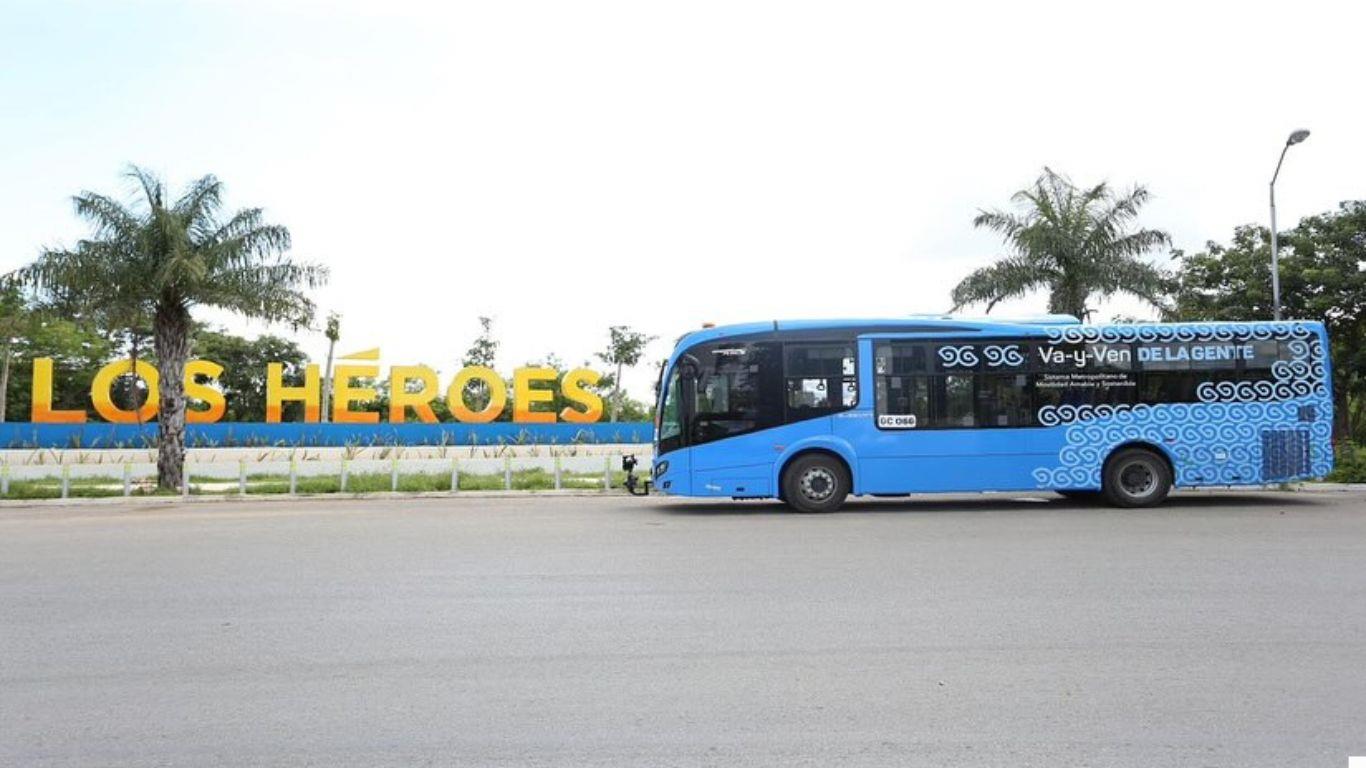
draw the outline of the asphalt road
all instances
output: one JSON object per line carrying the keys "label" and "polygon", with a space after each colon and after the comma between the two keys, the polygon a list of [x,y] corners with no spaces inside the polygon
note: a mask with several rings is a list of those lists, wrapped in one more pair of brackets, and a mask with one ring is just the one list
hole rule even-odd
{"label": "asphalt road", "polygon": [[1160,510],[1124,512],[1056,500],[966,497],[863,503],[829,516],[796,516],[761,503],[717,504],[619,497],[218,503],[166,508],[90,507],[0,511],[0,765],[1037,765],[1346,765],[1348,754],[1366,755],[1366,493],[1227,493],[1178,496]]}

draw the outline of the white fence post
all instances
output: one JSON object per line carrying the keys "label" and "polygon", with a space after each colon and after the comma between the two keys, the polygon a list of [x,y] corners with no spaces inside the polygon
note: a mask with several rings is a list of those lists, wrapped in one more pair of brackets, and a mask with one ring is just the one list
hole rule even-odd
{"label": "white fence post", "polygon": [[291,456],[289,466],[289,495],[296,495],[297,485],[297,460]]}
{"label": "white fence post", "polygon": [[510,455],[504,454],[504,470],[505,490],[512,490],[511,465],[511,459]]}
{"label": "white fence post", "polygon": [[555,455],[554,460],[554,482],[553,486],[555,490],[560,490],[562,487],[562,463],[560,455]]}
{"label": "white fence post", "polygon": [[604,474],[603,478],[604,482],[604,491],[607,491],[611,489],[611,461],[612,457],[610,455],[604,457]]}
{"label": "white fence post", "polygon": [[341,460],[339,486],[339,493],[345,493],[346,491],[348,479],[348,461],[344,456]]}
{"label": "white fence post", "polygon": [[245,496],[247,492],[246,467],[246,463],[245,459],[239,458],[238,465],[239,470],[238,477],[238,485],[239,495]]}
{"label": "white fence post", "polygon": [[131,466],[129,462],[124,462],[122,468],[123,494],[126,497],[131,496]]}
{"label": "white fence post", "polygon": [[61,481],[61,498],[66,499],[69,495],[70,468],[67,464],[62,466]]}
{"label": "white fence post", "polygon": [[391,492],[397,492],[399,484],[398,463],[397,453],[391,460]]}
{"label": "white fence post", "polygon": [[182,464],[182,472],[181,493],[182,497],[188,497],[190,489],[190,473],[188,468],[188,464]]}
{"label": "white fence post", "polygon": [[456,493],[459,491],[459,481],[458,458],[452,458],[451,462],[450,479],[450,493]]}
{"label": "white fence post", "polygon": [[10,467],[7,461],[0,465],[0,495],[8,496],[9,492],[10,478]]}

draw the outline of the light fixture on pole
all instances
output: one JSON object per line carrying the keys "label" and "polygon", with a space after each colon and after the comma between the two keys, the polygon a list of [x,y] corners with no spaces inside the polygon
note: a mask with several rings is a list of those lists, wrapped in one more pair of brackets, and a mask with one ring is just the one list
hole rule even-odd
{"label": "light fixture on pole", "polygon": [[1271,251],[1272,271],[1273,309],[1274,320],[1280,321],[1282,315],[1281,308],[1279,275],[1277,227],[1276,222],[1275,195],[1275,183],[1279,174],[1285,155],[1290,146],[1302,142],[1310,135],[1310,131],[1306,129],[1297,129],[1290,134],[1283,148],[1270,184]]}

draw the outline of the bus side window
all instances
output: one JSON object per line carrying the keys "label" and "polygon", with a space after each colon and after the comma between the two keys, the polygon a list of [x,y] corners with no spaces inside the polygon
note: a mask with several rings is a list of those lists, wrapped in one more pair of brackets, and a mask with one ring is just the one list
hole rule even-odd
{"label": "bus side window", "polygon": [[963,428],[976,426],[974,407],[974,376],[970,374],[953,374],[934,377],[934,399],[931,416],[931,426],[951,428]]}
{"label": "bus side window", "polygon": [[[1029,366],[1032,349],[1024,343],[1013,341],[966,342],[954,340],[945,342],[883,342],[876,345],[874,351],[876,413],[880,416],[915,416],[915,429],[961,429],[1032,426],[1034,422],[1034,410],[1031,406]],[[892,428],[905,429],[904,422],[900,423]]]}
{"label": "bus side window", "polygon": [[[1265,339],[1255,339],[1247,343],[1251,349],[1251,355],[1240,362],[1236,379],[1243,381],[1271,381],[1275,379],[1273,367],[1277,361],[1294,361],[1294,356],[1289,340]],[[1306,339],[1312,357],[1318,357],[1318,339]]]}
{"label": "bus side window", "polygon": [[857,382],[855,348],[851,342],[820,344],[786,344],[784,362],[786,421],[791,422],[852,408],[857,404]]}
{"label": "bus side window", "polygon": [[885,376],[879,378],[877,392],[877,414],[916,415],[918,419],[929,419],[927,376]]}
{"label": "bus side window", "polygon": [[715,342],[694,348],[691,353],[699,361],[694,400],[686,436],[689,444],[696,445],[777,425],[781,420],[781,405],[777,401],[780,376],[776,344],[758,343]]}
{"label": "bus side window", "polygon": [[[1243,346],[1243,342],[1178,341],[1139,344],[1141,378],[1138,396],[1138,402],[1152,404],[1198,402],[1199,385],[1208,382],[1237,381],[1245,375],[1245,366],[1229,350]],[[1226,353],[1212,356],[1211,351]]]}
{"label": "bus side window", "polygon": [[1030,403],[1027,374],[1022,373],[983,375],[977,376],[977,422],[980,427],[1031,426],[1034,420]]}
{"label": "bus side window", "polygon": [[926,374],[927,368],[926,345],[919,343],[902,343],[880,342],[874,348],[875,400],[875,413],[879,416],[915,416],[914,421],[901,421],[898,429],[921,428],[930,426],[930,378]]}

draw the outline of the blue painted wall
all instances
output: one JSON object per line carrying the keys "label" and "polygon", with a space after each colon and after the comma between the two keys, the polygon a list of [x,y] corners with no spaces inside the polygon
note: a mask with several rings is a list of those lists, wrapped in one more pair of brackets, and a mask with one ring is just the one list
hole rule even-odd
{"label": "blue painted wall", "polygon": [[[406,446],[609,443],[650,443],[653,429],[651,423],[545,424],[523,424],[511,423],[469,424],[461,423],[423,424],[417,423],[368,425],[296,423],[237,423],[187,425],[186,443],[191,447],[323,446],[402,445]],[[0,423],[0,448],[21,449],[46,448],[141,448],[155,445],[157,424],[131,425],[100,423],[70,424],[15,423]]]}

